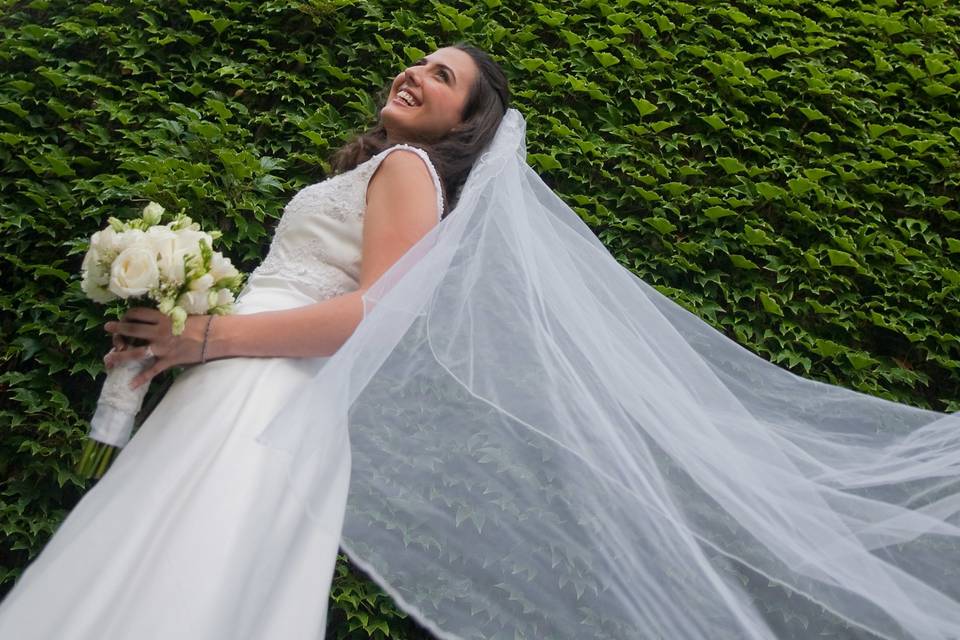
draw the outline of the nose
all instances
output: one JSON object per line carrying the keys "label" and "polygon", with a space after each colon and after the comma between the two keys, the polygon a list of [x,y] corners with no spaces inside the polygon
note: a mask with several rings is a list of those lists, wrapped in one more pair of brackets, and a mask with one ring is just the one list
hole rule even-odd
{"label": "nose", "polygon": [[407,68],[404,72],[404,80],[409,83],[415,86],[420,84],[419,77],[418,78],[419,71],[416,70],[419,68],[416,66]]}

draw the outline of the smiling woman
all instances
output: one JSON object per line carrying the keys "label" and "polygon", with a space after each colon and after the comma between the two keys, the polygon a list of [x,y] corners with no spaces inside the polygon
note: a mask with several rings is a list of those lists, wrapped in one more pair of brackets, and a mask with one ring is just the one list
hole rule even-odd
{"label": "smiling woman", "polygon": [[[324,637],[327,598],[336,559],[350,478],[351,454],[345,426],[331,417],[324,430],[325,505],[311,504],[311,520],[287,483],[292,472],[290,456],[255,439],[354,333],[367,313],[364,294],[450,210],[445,194],[457,191],[504,117],[509,95],[503,73],[485,53],[464,44],[436,51],[398,74],[389,86],[377,126],[348,145],[335,158],[336,175],[298,191],[287,204],[267,256],[250,277],[230,316],[191,315],[181,335],[172,335],[170,319],[156,309],[133,308],[118,322],[106,323],[116,345],[104,360],[108,367],[131,361],[151,361],[133,382],[141,385],[172,366],[195,365],[178,377],[96,486],[83,497],[0,605],[0,638],[107,640],[134,638],[181,638],[187,640],[315,639]],[[143,346],[127,345],[131,337],[143,341]]]}
{"label": "smiling woman", "polygon": [[459,49],[451,47],[438,50],[397,75],[391,86],[388,101],[381,111],[381,119],[387,131],[388,142],[429,142],[441,139],[459,124],[471,89],[476,81],[477,67],[470,55]]}
{"label": "smiling woman", "polygon": [[[237,316],[212,322],[211,347],[223,359],[193,367],[180,376],[101,481],[76,507],[0,608],[0,638],[54,639],[315,640],[323,635],[325,604],[338,543],[410,613],[443,640],[668,638],[672,640],[812,638],[811,618],[826,619],[830,638],[943,639],[960,638],[960,418],[909,407],[795,376],[748,352],[624,268],[583,222],[526,163],[525,120],[506,106],[506,86],[487,58],[457,45],[476,65],[472,83],[459,53],[439,50],[401,73],[387,87],[379,124],[343,149],[335,176],[299,191],[287,205],[269,253],[240,298]],[[113,325],[117,334],[146,338],[159,356],[200,351],[195,318],[179,344],[162,324]]]}
{"label": "smiling woman", "polygon": [[380,98],[380,117],[377,124],[344,146],[333,156],[331,163],[336,173],[352,169],[394,143],[412,144],[426,152],[439,175],[444,204],[443,217],[456,206],[460,191],[475,161],[492,140],[510,99],[508,81],[502,70],[486,52],[464,43],[456,43],[427,55],[400,72],[384,90]]}

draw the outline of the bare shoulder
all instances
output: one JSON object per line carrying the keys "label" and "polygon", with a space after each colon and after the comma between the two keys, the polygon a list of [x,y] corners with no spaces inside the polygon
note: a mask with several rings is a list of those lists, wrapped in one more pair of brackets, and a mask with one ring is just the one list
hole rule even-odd
{"label": "bare shoulder", "polygon": [[363,226],[363,241],[359,288],[365,289],[372,285],[387,269],[437,224],[439,216],[436,189],[430,170],[423,159],[416,152],[401,148],[393,150],[382,160],[368,183],[366,196],[367,200]]}
{"label": "bare shoulder", "polygon": [[404,148],[394,148],[381,160],[368,184],[368,202],[372,192],[386,191],[390,192],[400,189],[405,191],[418,190],[425,190],[431,197],[434,190],[433,179],[425,160],[417,152]]}
{"label": "bare shoulder", "polygon": [[436,220],[436,189],[433,177],[425,159],[411,149],[397,148],[391,150],[380,162],[368,184],[366,198],[368,205],[394,205],[387,208],[394,209],[398,203],[407,203],[405,209],[428,210]]}

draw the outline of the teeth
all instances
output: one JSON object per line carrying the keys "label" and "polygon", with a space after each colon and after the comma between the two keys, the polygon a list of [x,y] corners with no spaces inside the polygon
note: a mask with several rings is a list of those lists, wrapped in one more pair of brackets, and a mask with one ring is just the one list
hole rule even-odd
{"label": "teeth", "polygon": [[396,96],[411,106],[417,106],[415,100],[411,94],[405,90],[399,90]]}

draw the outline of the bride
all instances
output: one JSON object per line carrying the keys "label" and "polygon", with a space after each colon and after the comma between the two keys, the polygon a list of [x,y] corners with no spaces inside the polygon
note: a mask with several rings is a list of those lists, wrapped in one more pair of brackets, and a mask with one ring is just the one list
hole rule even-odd
{"label": "bride", "polygon": [[106,327],[119,337],[109,363],[142,357],[144,350],[124,347],[123,337],[145,338],[159,360],[141,381],[168,367],[212,360],[181,375],[105,476],[80,502],[0,607],[0,638],[321,638],[337,544],[418,621],[442,639],[958,638],[960,628],[960,416],[920,410],[795,376],[746,351],[621,267],[585,225],[525,163],[525,120],[509,105],[505,78],[482,52],[457,46],[438,50],[395,78],[377,128],[336,157],[342,173],[298,193],[287,206],[269,254],[251,278],[234,317],[192,318],[183,338],[173,338],[162,316],[141,309]]}
{"label": "bride", "polygon": [[[108,474],[84,496],[0,606],[0,639],[163,639],[318,638],[324,635],[327,601],[338,547],[350,473],[350,454],[346,434],[327,424],[324,504],[319,518],[305,526],[299,502],[286,489],[288,460],[284,453],[259,445],[253,438],[327,358],[343,344],[364,316],[363,293],[448,211],[477,156],[492,139],[508,103],[507,79],[485,52],[463,44],[439,49],[398,74],[391,83],[378,126],[341,150],[333,160],[339,175],[299,191],[286,207],[267,258],[251,276],[232,316],[190,316],[182,335],[173,337],[169,319],[154,309],[132,308],[121,321],[106,324],[116,347],[104,358],[108,367],[152,354],[157,360],[133,382],[139,386],[170,367],[206,362],[181,376],[118,457]],[[146,346],[125,348],[124,338],[141,338]]]}

